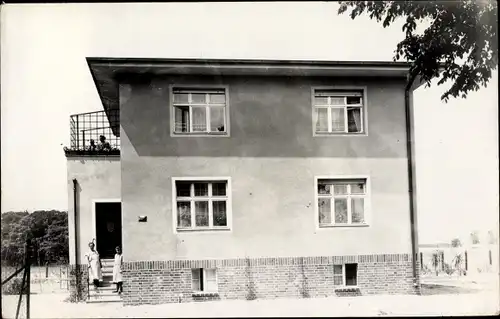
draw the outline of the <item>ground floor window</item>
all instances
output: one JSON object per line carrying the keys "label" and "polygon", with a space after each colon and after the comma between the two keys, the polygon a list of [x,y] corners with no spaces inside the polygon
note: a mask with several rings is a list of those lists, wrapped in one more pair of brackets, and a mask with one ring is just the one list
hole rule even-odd
{"label": "ground floor window", "polygon": [[192,270],[192,288],[193,292],[217,292],[217,286],[216,269],[211,269],[197,268]]}
{"label": "ground floor window", "polygon": [[174,192],[175,200],[174,209],[175,211],[177,230],[206,230],[222,228],[228,228],[228,216],[230,212],[229,197],[230,193],[228,180],[220,180],[176,180],[174,186]]}
{"label": "ground floor window", "polygon": [[368,197],[367,188],[367,183],[366,179],[338,179],[318,179],[316,187],[317,195],[318,222],[320,227],[324,227],[340,225],[355,225],[366,224],[367,211],[366,207]]}
{"label": "ground floor window", "polygon": [[332,266],[334,267],[333,271],[334,275],[334,285],[339,286],[357,286],[357,271],[358,265],[355,263],[349,263],[351,264],[336,265]]}

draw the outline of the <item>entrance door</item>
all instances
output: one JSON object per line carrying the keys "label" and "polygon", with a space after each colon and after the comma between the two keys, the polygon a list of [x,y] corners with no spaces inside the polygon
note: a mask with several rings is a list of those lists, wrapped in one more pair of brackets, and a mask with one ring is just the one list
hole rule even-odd
{"label": "entrance door", "polygon": [[114,258],[116,245],[122,247],[122,235],[121,202],[103,202],[101,203],[96,203],[95,211],[96,229],[96,247],[101,259]]}

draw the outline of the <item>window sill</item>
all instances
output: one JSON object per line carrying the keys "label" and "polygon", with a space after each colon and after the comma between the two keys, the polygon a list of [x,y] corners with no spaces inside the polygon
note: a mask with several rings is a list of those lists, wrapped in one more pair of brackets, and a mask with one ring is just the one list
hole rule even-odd
{"label": "window sill", "polygon": [[180,133],[172,132],[171,136],[174,137],[228,137],[230,133],[226,132],[206,132],[186,133]]}
{"label": "window sill", "polygon": [[357,286],[343,286],[341,287],[335,288],[335,292],[356,292],[360,290],[361,289]]}
{"label": "window sill", "polygon": [[195,297],[217,297],[219,296],[218,292],[192,292],[192,296]]}
{"label": "window sill", "polygon": [[230,231],[230,228],[228,227],[219,227],[215,228],[177,228],[177,232],[209,232],[213,231],[217,232],[222,231]]}
{"label": "window sill", "polygon": [[313,135],[313,137],[333,137],[338,136],[336,137],[354,136],[367,136],[369,135],[365,132],[359,133],[326,133],[314,132]]}
{"label": "window sill", "polygon": [[369,227],[369,224],[336,224],[332,225],[328,224],[326,225],[319,225],[320,230],[321,229],[334,228],[351,228],[365,227]]}

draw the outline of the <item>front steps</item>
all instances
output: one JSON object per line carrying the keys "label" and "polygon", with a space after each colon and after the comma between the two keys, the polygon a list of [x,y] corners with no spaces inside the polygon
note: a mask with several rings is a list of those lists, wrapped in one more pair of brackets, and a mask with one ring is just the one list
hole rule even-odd
{"label": "front steps", "polygon": [[114,259],[101,259],[102,266],[102,270],[103,280],[97,290],[95,290],[92,283],[89,283],[89,295],[86,303],[99,303],[118,302],[122,302],[121,295],[117,293],[112,293],[116,289],[116,285],[112,283],[112,279],[113,267]]}

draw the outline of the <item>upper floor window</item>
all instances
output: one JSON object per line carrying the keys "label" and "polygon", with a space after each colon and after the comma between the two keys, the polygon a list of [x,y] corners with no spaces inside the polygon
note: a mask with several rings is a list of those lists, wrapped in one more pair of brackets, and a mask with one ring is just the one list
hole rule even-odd
{"label": "upper floor window", "polygon": [[172,94],[173,98],[173,133],[180,135],[227,135],[227,112],[227,93],[225,88],[218,89],[182,88],[173,88]]}
{"label": "upper floor window", "polygon": [[314,90],[314,99],[313,103],[314,111],[314,129],[316,134],[349,134],[364,133],[363,109],[364,105],[363,96],[363,91],[329,90]]}
{"label": "upper floor window", "polygon": [[201,230],[228,229],[228,216],[230,207],[229,202],[229,195],[230,195],[228,179],[205,180],[195,179],[183,180],[175,180],[174,188],[175,196],[175,203],[174,207],[176,219],[177,230]]}
{"label": "upper floor window", "polygon": [[319,222],[319,227],[349,225],[362,225],[366,224],[367,204],[367,194],[366,179],[319,179],[317,182],[317,203]]}

